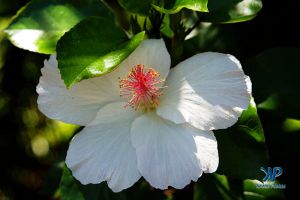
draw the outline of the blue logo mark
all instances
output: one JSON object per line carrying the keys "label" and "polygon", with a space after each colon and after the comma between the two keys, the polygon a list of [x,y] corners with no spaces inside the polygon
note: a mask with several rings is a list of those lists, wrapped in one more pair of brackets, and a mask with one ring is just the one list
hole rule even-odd
{"label": "blue logo mark", "polygon": [[273,170],[271,167],[267,167],[267,168],[262,167],[259,169],[265,173],[265,177],[263,178],[263,182],[270,181],[270,182],[274,182],[276,177],[280,176],[281,174],[282,176],[283,171],[281,167],[273,167]]}
{"label": "blue logo mark", "polygon": [[281,174],[282,176],[283,171],[281,167],[261,167],[260,170],[265,173],[265,176],[262,181],[264,182],[256,185],[256,188],[265,189],[285,189],[286,187],[286,185],[284,184],[276,183],[275,180],[277,176],[278,178]]}

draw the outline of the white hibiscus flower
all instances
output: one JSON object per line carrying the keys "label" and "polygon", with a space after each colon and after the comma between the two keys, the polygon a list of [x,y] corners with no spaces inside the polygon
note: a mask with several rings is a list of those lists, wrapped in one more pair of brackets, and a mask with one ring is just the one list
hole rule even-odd
{"label": "white hibiscus flower", "polygon": [[211,173],[216,171],[219,162],[217,146],[217,142],[212,130],[227,128],[235,123],[243,110],[249,106],[251,84],[249,79],[244,73],[238,60],[230,55],[213,52],[198,54],[182,62],[170,70],[170,56],[162,40],[149,39],[144,41],[128,58],[124,60],[116,70],[103,76],[81,81],[68,90],[65,86],[60,76],[55,55],[51,56],[42,69],[42,76],[37,87],[39,109],[50,118],[84,126],[86,127],[72,139],[67,153],[66,164],[72,170],[73,176],[83,184],[106,182],[115,193],[131,186],[142,176],[155,188],[165,189],[169,186],[176,188],[182,188],[192,181],[196,181],[203,173]]}

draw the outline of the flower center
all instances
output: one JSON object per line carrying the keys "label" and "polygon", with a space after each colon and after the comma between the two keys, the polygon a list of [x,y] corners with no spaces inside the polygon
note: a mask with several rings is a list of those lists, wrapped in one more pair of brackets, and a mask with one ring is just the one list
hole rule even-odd
{"label": "flower center", "polygon": [[120,80],[120,96],[129,99],[126,106],[130,106],[136,110],[141,108],[146,110],[148,109],[152,109],[158,106],[159,102],[159,98],[162,94],[160,90],[162,88],[158,84],[164,81],[160,79],[160,76],[158,72],[151,68],[147,69],[142,65],[135,65],[130,71],[126,78]]}

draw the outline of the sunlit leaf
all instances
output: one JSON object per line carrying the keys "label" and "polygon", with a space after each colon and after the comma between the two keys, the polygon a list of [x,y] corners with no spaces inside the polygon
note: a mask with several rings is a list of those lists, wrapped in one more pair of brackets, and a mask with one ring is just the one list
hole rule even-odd
{"label": "sunlit leaf", "polygon": [[209,12],[204,14],[203,15],[203,21],[211,22],[228,23],[233,23],[247,21],[253,19],[262,8],[262,4],[261,0],[210,0],[208,3],[208,8]]}
{"label": "sunlit leaf", "polygon": [[10,21],[10,18],[6,17],[0,17],[0,34],[2,37],[2,32],[8,25]]}
{"label": "sunlit leaf", "polygon": [[113,19],[109,10],[102,4],[100,0],[46,0],[48,1],[40,0],[32,0],[28,5],[21,9],[16,17],[5,31],[13,44],[20,48],[36,52],[48,54],[54,53],[57,42],[61,36],[81,20],[89,16],[101,16]]}
{"label": "sunlit leaf", "polygon": [[289,118],[285,120],[283,124],[283,130],[286,132],[291,132],[300,131],[300,120],[292,119]]}
{"label": "sunlit leaf", "polygon": [[260,181],[256,180],[244,180],[244,185],[245,195],[247,200],[254,199],[285,199],[284,195],[283,190],[275,189],[265,189],[257,188],[258,183],[259,184],[263,184]]}
{"label": "sunlit leaf", "polygon": [[261,177],[260,167],[268,165],[268,158],[264,142],[264,134],[263,129],[258,116],[254,102],[252,101],[248,109],[244,111],[239,120],[235,125],[227,129],[223,130],[219,130],[215,131],[218,143],[218,147],[220,159],[220,164],[217,172],[231,177],[238,178],[251,178],[253,179]]}
{"label": "sunlit leaf", "polygon": [[172,14],[179,12],[180,10],[184,8],[196,11],[207,12],[208,12],[208,10],[207,6],[208,0],[165,0],[164,2],[160,2],[160,1],[154,3],[153,7],[157,10],[163,13]]}
{"label": "sunlit leaf", "polygon": [[64,35],[58,43],[57,48],[57,54],[58,64],[62,78],[67,86],[71,86],[73,84],[82,80],[97,76],[103,75],[111,71],[127,57],[142,41],[144,36],[144,32],[137,34],[130,39],[129,40],[124,31],[109,20],[104,18],[92,17],[81,22],[70,31]]}

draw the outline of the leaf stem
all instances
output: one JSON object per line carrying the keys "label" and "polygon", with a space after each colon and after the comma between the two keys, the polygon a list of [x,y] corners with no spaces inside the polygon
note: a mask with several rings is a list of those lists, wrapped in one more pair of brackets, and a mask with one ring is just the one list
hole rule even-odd
{"label": "leaf stem", "polygon": [[194,25],[185,32],[185,37],[191,33],[196,27],[198,27],[201,22],[201,18],[200,20],[199,15],[197,15],[198,17],[198,19]]}

